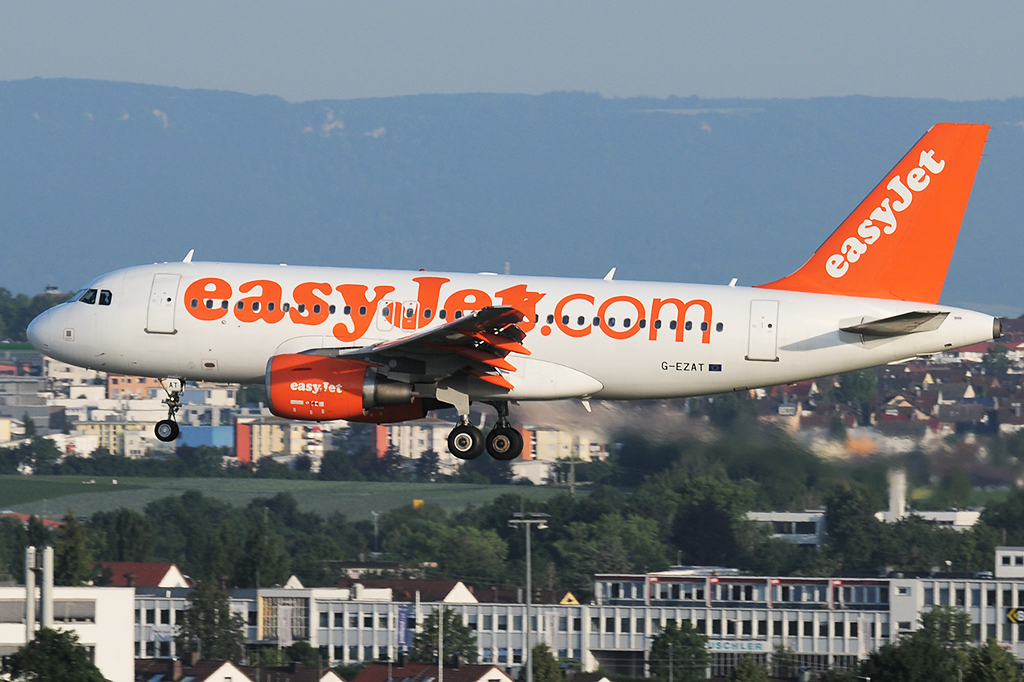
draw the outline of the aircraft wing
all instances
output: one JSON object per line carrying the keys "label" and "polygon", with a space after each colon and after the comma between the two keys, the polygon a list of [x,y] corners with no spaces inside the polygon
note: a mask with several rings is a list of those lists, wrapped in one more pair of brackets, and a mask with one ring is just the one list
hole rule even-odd
{"label": "aircraft wing", "polygon": [[901,336],[913,333],[932,331],[938,329],[949,314],[948,312],[932,311],[915,311],[894,316],[847,326],[841,327],[841,331],[867,336],[884,338]]}
{"label": "aircraft wing", "polygon": [[367,361],[383,368],[387,371],[410,375],[414,381],[436,381],[459,372],[464,372],[496,386],[510,390],[514,387],[498,370],[515,371],[515,367],[505,359],[511,353],[530,355],[530,351],[521,343],[527,334],[517,325],[524,321],[524,314],[511,306],[494,306],[471,312],[439,327],[411,334],[402,338],[358,348],[324,349],[310,352]]}

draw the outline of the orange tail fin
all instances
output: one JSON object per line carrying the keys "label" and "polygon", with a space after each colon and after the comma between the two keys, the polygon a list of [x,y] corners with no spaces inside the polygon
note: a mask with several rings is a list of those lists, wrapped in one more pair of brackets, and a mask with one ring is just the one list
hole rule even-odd
{"label": "orange tail fin", "polygon": [[934,125],[802,267],[794,273],[761,288],[937,303],[940,295],[989,128],[988,125],[941,123]]}

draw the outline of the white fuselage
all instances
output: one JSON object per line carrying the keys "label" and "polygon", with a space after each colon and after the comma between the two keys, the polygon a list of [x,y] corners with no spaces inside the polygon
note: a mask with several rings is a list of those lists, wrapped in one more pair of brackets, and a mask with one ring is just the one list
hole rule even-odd
{"label": "white fuselage", "polygon": [[[524,344],[533,355],[509,357],[517,371],[502,373],[515,388],[500,393],[509,399],[538,400],[583,396],[606,399],[640,399],[694,396],[785,383],[864,368],[992,339],[994,319],[985,314],[933,304],[824,295],[742,287],[553,278],[216,263],[169,263],[122,269],[97,278],[86,288],[109,292],[107,305],[69,301],[39,316],[29,328],[30,340],[48,356],[76,365],[123,374],[226,382],[261,383],[271,356],[320,348],[355,348],[400,338],[449,322],[464,311],[491,305],[512,305],[528,314]],[[922,309],[950,313],[937,330],[869,340],[839,328]],[[310,283],[321,287],[313,298],[299,289]],[[494,393],[488,389],[469,397],[480,398]],[[196,281],[216,282],[198,290]],[[253,312],[253,297],[259,298],[259,311]]]}

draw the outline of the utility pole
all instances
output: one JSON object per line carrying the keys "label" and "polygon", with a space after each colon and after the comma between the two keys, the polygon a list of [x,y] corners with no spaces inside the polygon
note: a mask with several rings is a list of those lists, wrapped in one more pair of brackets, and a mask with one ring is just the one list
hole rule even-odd
{"label": "utility pole", "polygon": [[438,682],[444,682],[443,677],[444,664],[443,660],[444,650],[444,604],[443,601],[439,609],[438,628]]}
{"label": "utility pole", "polygon": [[[536,525],[539,531],[547,528],[547,519],[551,516],[545,513],[541,513],[520,511],[513,514],[513,518],[508,523],[510,527],[524,527],[526,534],[526,585],[525,618],[524,628],[525,632],[526,662],[526,682],[533,682],[531,632],[530,610],[532,598],[531,527]],[[524,509],[525,503],[521,501],[521,510]]]}

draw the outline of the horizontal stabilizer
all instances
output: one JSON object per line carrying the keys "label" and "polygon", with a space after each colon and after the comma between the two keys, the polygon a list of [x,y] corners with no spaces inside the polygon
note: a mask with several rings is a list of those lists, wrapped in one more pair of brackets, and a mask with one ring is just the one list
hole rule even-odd
{"label": "horizontal stabilizer", "polygon": [[841,327],[841,331],[868,336],[879,337],[895,337],[914,333],[932,331],[938,329],[949,314],[948,312],[930,311],[916,311],[845,327]]}

